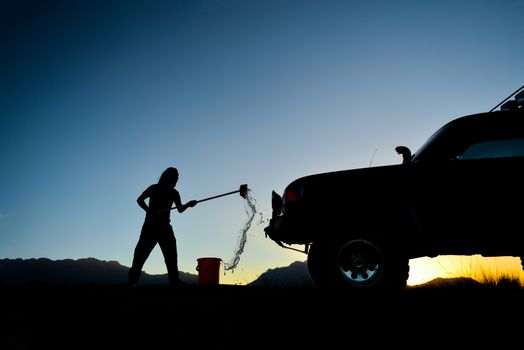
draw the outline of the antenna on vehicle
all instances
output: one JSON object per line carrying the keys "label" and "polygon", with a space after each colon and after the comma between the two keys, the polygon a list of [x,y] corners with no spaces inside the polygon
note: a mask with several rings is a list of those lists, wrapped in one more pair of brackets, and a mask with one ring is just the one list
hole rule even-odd
{"label": "antenna on vehicle", "polygon": [[494,110],[500,106],[512,97],[523,89],[524,89],[524,85],[522,86],[506,98],[494,107],[489,111],[490,113],[494,111]]}
{"label": "antenna on vehicle", "polygon": [[377,148],[376,147],[373,153],[372,157],[369,164],[369,167],[371,167],[373,161],[376,153],[377,152]]}

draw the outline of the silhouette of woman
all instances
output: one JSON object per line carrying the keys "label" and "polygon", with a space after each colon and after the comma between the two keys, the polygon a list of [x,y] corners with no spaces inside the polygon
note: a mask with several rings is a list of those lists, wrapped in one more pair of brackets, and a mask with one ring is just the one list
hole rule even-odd
{"label": "silhouette of woman", "polygon": [[[198,203],[194,199],[182,205],[179,192],[174,188],[179,178],[178,169],[169,166],[162,174],[157,184],[150,185],[137,199],[138,205],[145,210],[146,214],[139,240],[135,248],[132,266],[129,271],[129,285],[134,286],[138,283],[142,268],[144,264],[154,247],[158,243],[162,251],[167,269],[170,285],[177,285],[182,283],[179,279],[177,248],[176,239],[170,221],[170,209],[174,203],[180,213],[184,212],[188,207],[193,207]],[[144,201],[149,197],[149,205]]]}

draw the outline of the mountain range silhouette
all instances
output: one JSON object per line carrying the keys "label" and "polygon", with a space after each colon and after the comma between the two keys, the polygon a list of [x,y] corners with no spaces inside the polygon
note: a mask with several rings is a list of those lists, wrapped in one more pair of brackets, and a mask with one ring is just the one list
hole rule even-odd
{"label": "mountain range silhouette", "polygon": [[[0,284],[9,284],[38,283],[47,284],[126,284],[129,267],[122,265],[116,261],[107,261],[89,257],[90,258],[53,260],[46,258],[16,259],[0,258]],[[305,262],[297,261],[288,266],[269,269],[247,285],[252,286],[314,286],[313,282],[310,276]],[[168,284],[167,274],[152,275],[142,272],[139,284],[150,285],[159,285]],[[186,284],[198,284],[198,275],[180,271],[180,277]]]}
{"label": "mountain range silhouette", "polygon": [[[47,258],[17,259],[0,259],[0,283],[9,284],[32,283],[40,283],[55,284],[59,283],[74,284],[127,284],[129,267],[124,266],[116,261],[105,261],[90,257],[75,260],[71,259],[57,260],[52,260]],[[167,274],[151,275],[143,272],[140,279],[140,284],[153,285],[168,284],[168,279]],[[198,276],[190,273],[180,272],[180,279],[189,284],[194,284],[198,283]]]}

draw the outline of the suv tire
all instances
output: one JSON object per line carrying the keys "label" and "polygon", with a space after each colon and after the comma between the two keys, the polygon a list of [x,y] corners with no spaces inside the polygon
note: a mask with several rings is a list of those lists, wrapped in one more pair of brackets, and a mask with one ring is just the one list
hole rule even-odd
{"label": "suv tire", "polygon": [[320,287],[340,287],[356,289],[364,289],[370,287],[402,289],[406,287],[409,271],[409,260],[397,251],[386,252],[381,248],[383,244],[377,244],[368,239],[344,239],[333,242],[318,241],[312,244],[308,256],[307,263],[310,274],[316,285]]}

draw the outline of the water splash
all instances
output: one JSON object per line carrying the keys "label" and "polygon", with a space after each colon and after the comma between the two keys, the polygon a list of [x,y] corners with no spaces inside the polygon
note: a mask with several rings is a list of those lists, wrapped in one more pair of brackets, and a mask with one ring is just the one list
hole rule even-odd
{"label": "water splash", "polygon": [[[224,262],[224,272],[231,269],[232,273],[237,266],[240,260],[240,256],[243,252],[247,239],[247,233],[249,230],[257,212],[256,207],[256,200],[251,196],[250,191],[246,194],[245,208],[248,219],[245,224],[243,228],[240,230],[236,248],[234,252],[233,258],[228,262]],[[260,213],[262,219],[262,214]]]}

